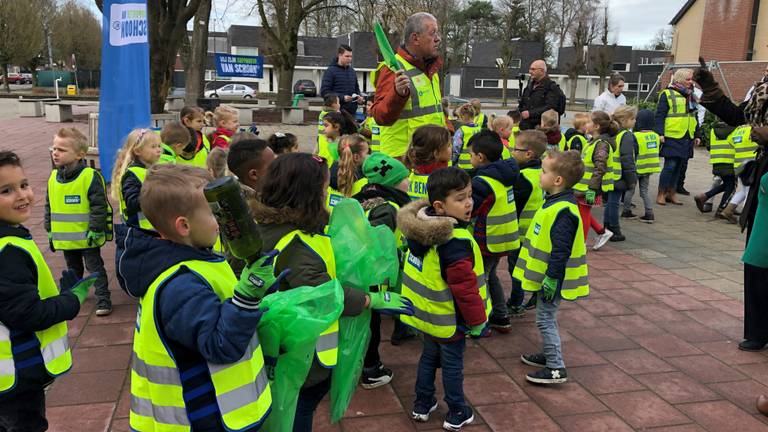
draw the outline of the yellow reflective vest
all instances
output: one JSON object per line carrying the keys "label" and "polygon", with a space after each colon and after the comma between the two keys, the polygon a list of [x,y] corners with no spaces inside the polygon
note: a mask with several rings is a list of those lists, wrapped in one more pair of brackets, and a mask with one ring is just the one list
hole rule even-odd
{"label": "yellow reflective vest", "polygon": [[[157,328],[157,298],[161,287],[181,269],[187,269],[206,281],[222,302],[232,297],[237,280],[228,263],[223,259],[214,261],[191,260],[179,263],[169,268],[158,276],[141,299],[134,333],[133,354],[131,369],[131,393],[130,426],[133,431],[191,431],[185,400],[182,379],[176,361],[167,347],[167,342]],[[239,430],[256,426],[263,422],[270,411],[272,399],[258,335],[255,331],[242,359],[230,364],[206,364],[224,426],[230,430]]]}
{"label": "yellow reflective vest", "polygon": [[318,143],[317,154],[327,160],[331,160],[331,156],[328,147],[328,141],[324,133],[324,118],[330,111],[324,110],[320,112],[318,119]]}
{"label": "yellow reflective vest", "polygon": [[540,166],[537,168],[524,168],[520,170],[520,173],[526,181],[530,183],[531,187],[531,193],[525,205],[522,210],[518,212],[518,223],[520,236],[524,237],[531,222],[534,216],[544,203],[544,192],[540,184],[540,177],[542,170]]}
{"label": "yellow reflective vest", "polygon": [[586,137],[577,133],[572,136],[567,142],[566,147],[567,150],[574,150],[573,145],[575,141],[579,141],[581,145],[581,149],[578,151],[582,152],[587,147],[588,143],[588,141]]}
{"label": "yellow reflective vest", "polygon": [[51,232],[54,247],[58,250],[74,250],[101,247],[108,240],[112,240],[112,207],[106,199],[107,208],[105,236],[101,238],[100,244],[94,245],[89,245],[87,239],[91,209],[88,191],[94,178],[97,176],[106,192],[104,179],[99,172],[89,167],[85,167],[76,178],[68,182],[62,183],[57,180],[57,169],[53,170],[48,180],[48,196],[50,208]]}
{"label": "yellow reflective vest", "polygon": [[561,297],[567,300],[574,300],[579,297],[583,297],[589,295],[588,272],[585,242],[582,233],[582,224],[577,205],[566,201],[559,201],[547,207],[542,207],[536,214],[525,236],[518,260],[513,272],[513,277],[521,282],[523,290],[532,291],[540,291],[549,263],[552,250],[552,244],[550,236],[550,230],[558,214],[562,211],[568,211],[579,219],[579,225],[574,235],[572,250],[566,265],[565,277],[562,282]]}
{"label": "yellow reflective vest", "polygon": [[[312,235],[304,233],[299,230],[295,230],[288,233],[277,242],[275,249],[281,253],[296,236],[302,243],[320,257],[326,266],[325,270],[331,279],[336,279],[336,272],[335,259],[329,236],[317,234]],[[315,354],[320,364],[326,368],[332,368],[336,366],[338,358],[338,352],[339,324],[337,319],[335,322],[320,334],[315,347],[316,349]],[[279,259],[279,255],[274,261],[275,265]]]}
{"label": "yellow reflective vest", "polygon": [[682,138],[687,135],[693,139],[697,125],[696,112],[688,110],[686,98],[674,90],[666,89],[661,92],[659,98],[666,97],[669,108],[665,118],[664,129],[664,136],[676,139]]}
{"label": "yellow reflective vest", "polygon": [[[326,207],[328,211],[332,213],[333,209],[342,199],[346,198],[343,193],[329,186],[328,187],[326,197]],[[364,177],[363,178],[356,180],[353,185],[352,191],[350,196],[354,195],[360,192],[364,186],[368,184],[368,179]]]}
{"label": "yellow reflective vest", "polygon": [[370,149],[371,153],[380,151],[381,137],[381,128],[376,124],[375,119],[371,116],[369,116],[364,120],[363,125],[371,131],[371,137],[369,141],[370,145]]}
{"label": "yellow reflective vest", "polygon": [[714,128],[710,130],[710,164],[714,165],[717,164],[735,165],[735,149],[731,142],[731,137],[730,135],[724,139],[719,139],[715,133]]}
{"label": "yellow reflective vest", "polygon": [[[442,275],[437,246],[432,246],[423,257],[414,256],[410,251],[406,254],[401,292],[403,296],[409,298],[413,303],[415,311],[413,316],[400,316],[401,321],[433,337],[443,339],[449,339],[454,336],[457,330],[456,311],[453,297],[450,288]],[[472,247],[474,264],[473,271],[477,280],[478,292],[484,303],[485,307],[486,319],[489,314],[491,306],[488,300],[486,282],[482,257],[479,247],[472,236],[466,229],[454,227],[453,238],[469,241]]]}
{"label": "yellow reflective vest", "polygon": [[[207,135],[201,133],[202,143],[200,147],[196,152],[192,159],[185,159],[179,154],[176,155],[176,163],[178,164],[194,166],[203,169],[207,169],[206,161],[211,149],[210,143],[208,139]],[[192,139],[196,139],[196,135],[195,137]]]}
{"label": "yellow reflective vest", "polygon": [[[146,177],[147,169],[146,167],[132,166],[126,170],[134,174],[143,185]],[[128,218],[126,211],[126,205],[121,186],[119,196],[120,212],[123,222],[127,224]],[[154,228],[141,211],[137,215],[140,229],[154,230]]]}
{"label": "yellow reflective vest", "polygon": [[[475,116],[473,121],[478,127],[482,129],[484,124],[486,120],[486,115],[482,112]],[[486,123],[486,127],[487,129],[487,125]]]}
{"label": "yellow reflective vest", "polygon": [[[593,159],[594,152],[598,140],[594,140],[582,151],[582,157],[585,167],[585,171],[582,179],[572,188],[578,191],[585,192],[589,189],[589,182],[594,174],[595,166]],[[614,191],[614,183],[616,178],[614,172],[616,163],[613,162],[613,152],[609,143],[606,142],[609,154],[608,155],[606,170],[602,178],[601,188],[602,192]],[[619,177],[620,179],[620,163],[619,165]]]}
{"label": "yellow reflective vest", "polygon": [[518,219],[513,186],[506,186],[496,179],[486,176],[478,176],[478,178],[487,183],[491,189],[494,196],[494,203],[486,215],[485,240],[488,251],[494,253],[502,253],[517,250],[520,246],[520,237],[518,225]]}
{"label": "yellow reflective vest", "polygon": [[[35,337],[39,343],[39,349],[43,359],[45,369],[50,376],[55,377],[68,371],[72,365],[72,355],[68,344],[67,327],[66,322],[59,322],[46,329],[34,332]],[[37,288],[40,299],[44,300],[59,295],[59,291],[51,272],[36,244],[31,238],[27,239],[13,236],[0,237],[0,250],[11,245],[23,250],[31,256],[36,268]],[[13,355],[13,348],[11,340],[11,330],[0,321],[0,395],[13,389],[16,384],[17,370]]]}
{"label": "yellow reflective vest", "polygon": [[756,155],[757,145],[750,137],[752,128],[750,125],[744,125],[736,128],[729,137],[729,141],[732,145],[735,153],[734,158],[735,156],[734,168],[737,168],[741,165],[755,159]]}
{"label": "yellow reflective vest", "polygon": [[660,148],[660,139],[658,134],[653,131],[648,131],[644,132],[633,132],[638,144],[638,151],[636,159],[636,169],[638,175],[657,173],[661,171],[659,152]]}
{"label": "yellow reflective vest", "polygon": [[418,174],[412,171],[409,177],[409,185],[408,194],[410,198],[414,201],[421,199],[427,199],[427,186],[428,175],[422,174]]}
{"label": "yellow reflective vest", "polygon": [[397,121],[383,130],[381,136],[381,152],[393,157],[400,157],[405,154],[412,135],[416,128],[423,125],[431,124],[445,127],[445,118],[442,107],[439,73],[435,73],[431,79],[423,72],[405,60],[401,55],[395,55],[405,71],[405,75],[410,78],[410,95]]}
{"label": "yellow reflective vest", "polygon": [[566,151],[566,146],[567,142],[565,137],[564,134],[561,133],[561,137],[558,143],[558,147],[559,151],[563,152]]}
{"label": "yellow reflective vest", "polygon": [[473,123],[472,125],[461,125],[459,129],[462,131],[463,137],[463,142],[461,151],[459,155],[457,167],[468,170],[474,169],[471,163],[471,156],[469,146],[469,142],[472,137],[473,136],[481,131],[480,127]]}

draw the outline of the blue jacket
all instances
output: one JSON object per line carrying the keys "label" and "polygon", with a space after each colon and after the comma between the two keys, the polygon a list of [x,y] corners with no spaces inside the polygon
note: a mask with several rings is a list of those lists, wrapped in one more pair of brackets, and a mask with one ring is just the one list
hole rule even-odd
{"label": "blue jacket", "polygon": [[489,184],[484,180],[478,177],[485,176],[497,180],[507,187],[511,187],[518,181],[519,171],[515,158],[505,159],[501,159],[482,167],[477,168],[472,179],[472,187],[473,209],[472,215],[474,219],[473,228],[473,234],[481,249],[483,255],[490,256],[497,255],[487,251],[486,236],[486,221],[488,213],[495,203],[495,197]]}
{"label": "blue jacket", "polygon": [[[665,136],[665,140],[660,149],[660,157],[676,157],[686,159],[693,157],[693,138],[686,136],[678,139],[670,138]],[[655,132],[664,137],[664,123],[669,110],[669,105],[666,97],[659,97],[655,118]],[[694,138],[700,137],[700,126],[698,123],[694,134]],[[635,130],[643,130],[636,127]],[[673,88],[669,91],[676,91]]]}
{"label": "blue jacket", "polygon": [[[184,268],[168,279],[157,291],[156,323],[159,334],[175,360],[182,376],[187,376],[182,382],[187,407],[193,430],[225,430],[222,425],[209,375],[204,372],[206,363],[225,364],[234,362],[242,358],[259,322],[262,312],[258,309],[248,309],[235,305],[230,298],[222,302],[202,277]],[[142,297],[156,278],[170,267],[187,260],[224,261],[224,257],[214,253],[209,249],[199,249],[162,239],[149,232],[119,224],[116,228],[117,240],[116,263],[118,279],[123,289],[133,297]]]}
{"label": "blue jacket", "polygon": [[[567,262],[570,256],[576,235],[582,235],[578,231],[579,217],[574,215],[569,211],[561,210],[556,217],[554,222],[550,230],[550,238],[552,245],[552,249],[546,275],[557,280],[561,283],[565,276],[565,271]],[[558,202],[568,201],[576,205],[576,201],[572,188],[559,193],[547,196],[542,208],[546,208]]]}
{"label": "blue jacket", "polygon": [[323,76],[321,86],[320,93],[323,97],[330,93],[338,95],[341,108],[353,115],[357,110],[357,101],[344,102],[344,96],[350,96],[354,94],[360,94],[360,91],[355,70],[351,66],[343,67],[338,64],[338,58],[334,57]]}

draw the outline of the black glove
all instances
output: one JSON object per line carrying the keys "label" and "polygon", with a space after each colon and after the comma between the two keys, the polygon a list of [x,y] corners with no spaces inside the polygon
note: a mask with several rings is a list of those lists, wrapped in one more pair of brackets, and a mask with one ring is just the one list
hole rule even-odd
{"label": "black glove", "polygon": [[[724,96],[724,95],[713,75],[709,69],[705,67],[701,67],[694,70],[693,79],[701,88],[703,92],[700,102],[704,103],[709,102],[713,102]],[[704,62],[703,58],[699,58],[700,63],[704,66]]]}

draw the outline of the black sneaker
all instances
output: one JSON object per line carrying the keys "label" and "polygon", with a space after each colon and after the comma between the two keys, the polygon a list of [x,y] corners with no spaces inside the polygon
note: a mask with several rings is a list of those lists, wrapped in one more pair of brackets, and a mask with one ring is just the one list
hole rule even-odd
{"label": "black sneaker", "polygon": [[524,309],[526,310],[530,310],[535,308],[536,306],[537,297],[537,293],[533,293],[528,302],[524,305]]}
{"label": "black sneaker", "polygon": [[707,213],[712,212],[713,208],[713,204],[709,202],[705,202],[707,203],[704,203],[702,211],[703,213]]}
{"label": "black sneaker", "polygon": [[631,212],[633,211],[630,210],[626,211],[626,210],[622,212],[621,217],[621,218],[628,219],[636,219],[639,217],[635,214]]}
{"label": "black sneaker", "polygon": [[642,222],[650,224],[654,223],[654,221],[655,219],[653,214],[651,213],[646,213],[645,215],[640,217],[639,220]]}
{"label": "black sneaker", "polygon": [[750,351],[755,352],[764,350],[766,347],[766,343],[764,342],[748,340],[743,340],[745,341],[740,342],[738,346],[739,349],[745,351]]}
{"label": "black sneaker", "polygon": [[554,384],[565,383],[567,380],[567,373],[565,368],[555,369],[544,367],[538,371],[526,374],[526,379],[527,381],[539,384]]}
{"label": "black sneaker", "polygon": [[414,403],[414,407],[412,411],[412,419],[419,422],[427,422],[431,413],[435,411],[438,407],[438,403],[436,399],[433,399],[433,404],[430,406],[428,406],[421,404],[417,401]]}
{"label": "black sneaker", "polygon": [[366,389],[371,389],[388,384],[393,379],[393,373],[390,369],[384,368],[380,361],[379,364],[371,368],[363,368],[361,382],[362,387]]}
{"label": "black sneaker", "polygon": [[542,353],[536,353],[534,354],[523,354],[520,358],[523,363],[532,366],[538,367],[542,367],[542,368],[546,367],[546,356]]}
{"label": "black sneaker", "polygon": [[525,315],[525,307],[521,305],[515,306],[509,306],[508,304],[507,309],[510,317],[513,318],[521,317]]}
{"label": "black sneaker", "polygon": [[98,300],[97,303],[96,310],[95,312],[97,316],[106,316],[111,314],[112,312],[112,306],[111,301],[107,300]]}
{"label": "black sneaker", "polygon": [[446,415],[443,425],[443,429],[450,431],[460,431],[462,427],[469,424],[473,422],[474,418],[473,410],[469,406],[465,406],[462,410],[454,412],[450,410]]}
{"label": "black sneaker", "polygon": [[489,323],[490,327],[502,333],[509,333],[511,330],[511,321],[509,316],[499,317],[491,315],[489,318]]}
{"label": "black sneaker", "polygon": [[676,193],[686,196],[689,196],[691,193],[683,187],[679,187],[681,188],[677,188]]}

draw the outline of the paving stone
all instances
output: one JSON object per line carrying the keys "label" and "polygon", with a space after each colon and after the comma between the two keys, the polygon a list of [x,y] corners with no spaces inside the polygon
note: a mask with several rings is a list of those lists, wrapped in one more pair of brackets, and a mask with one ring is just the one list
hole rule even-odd
{"label": "paving stone", "polygon": [[632,288],[636,289],[648,295],[654,296],[658,295],[671,294],[679,294],[679,291],[674,288],[668,286],[661,282],[655,281],[641,281],[637,282],[629,282]]}
{"label": "paving stone", "polygon": [[739,328],[743,327],[743,321],[719,310],[713,310],[696,310],[686,311],[685,314],[697,321],[715,330],[722,330],[730,328]]}
{"label": "paving stone", "polygon": [[620,281],[627,282],[631,282],[649,280],[649,276],[645,275],[633,270],[629,269],[625,269],[623,270],[606,270],[606,273]]}
{"label": "paving stone", "polygon": [[131,344],[133,340],[134,326],[123,323],[121,324],[87,325],[78,340],[78,346],[87,347],[127,344]]}
{"label": "paving stone", "polygon": [[520,387],[505,373],[488,374],[470,375],[464,377],[464,393],[470,403],[474,406],[516,402],[524,401],[529,399]]}
{"label": "paving stone", "polygon": [[680,320],[682,321],[666,322],[663,321],[655,323],[670,333],[690,343],[703,342],[719,341],[727,339],[724,335],[691,319]]}
{"label": "paving stone", "polygon": [[663,427],[649,429],[649,431],[658,432],[706,432],[704,429],[697,425],[693,424],[686,424],[688,425],[683,425]]}
{"label": "paving stone", "polygon": [[617,416],[611,413],[586,414],[560,417],[556,419],[565,432],[581,432],[585,431],[596,432],[613,432],[632,431],[634,430]]}
{"label": "paving stone", "polygon": [[589,281],[590,287],[599,290],[623,289],[628,287],[627,283],[619,280],[611,276],[608,275],[604,276],[590,276]]}
{"label": "paving stone", "polygon": [[567,415],[589,413],[606,411],[607,409],[602,403],[584,389],[582,386],[575,382],[570,382],[566,385],[558,386],[542,386],[529,383],[523,386],[524,391],[546,412],[552,416],[563,416]]}
{"label": "paving stone", "polygon": [[516,430],[523,425],[528,430],[540,432],[561,431],[555,422],[536,404],[531,402],[516,402],[518,403],[490,405],[478,407],[477,410],[491,429],[495,431],[511,431]]}
{"label": "paving stone", "polygon": [[380,354],[383,363],[387,365],[412,365],[415,367],[418,363],[421,356],[422,348],[422,342],[416,338],[404,343],[398,346],[394,346],[389,343],[383,343],[379,345]]}
{"label": "paving stone", "polygon": [[712,357],[708,355],[691,356],[668,358],[667,361],[671,364],[687,374],[692,378],[700,382],[705,383],[742,380],[746,378],[743,374]]}
{"label": "paving stone", "polygon": [[[488,355],[488,353],[479,345],[477,345],[468,341],[464,356],[464,371],[465,375],[481,373],[498,372],[502,370],[496,361]],[[494,334],[492,337],[502,338],[504,335]]]}
{"label": "paving stone", "polygon": [[528,353],[540,350],[539,344],[531,342],[529,339],[519,334],[514,333],[505,335],[496,338],[497,335],[487,338],[480,339],[478,343],[482,347],[495,359],[499,359],[507,357],[518,357],[524,353]]}
{"label": "paving stone", "polygon": [[124,371],[130,367],[130,363],[132,352],[132,345],[116,345],[111,346],[88,348],[84,348],[76,347],[73,351],[73,365],[71,373],[92,372],[111,370],[120,370]]}
{"label": "paving stone", "polygon": [[126,371],[102,371],[100,372],[76,373],[66,374],[58,378],[46,396],[46,405],[50,407],[68,405],[90,404],[106,402],[116,403],[125,380]]}
{"label": "paving stone", "polygon": [[623,305],[628,305],[650,303],[654,303],[656,300],[652,297],[644,294],[638,290],[633,288],[628,289],[621,289],[605,291],[606,296],[616,302]]}
{"label": "paving stone", "polygon": [[628,336],[641,335],[663,334],[665,331],[648,320],[638,315],[625,315],[623,316],[604,317],[603,321],[620,332]]}
{"label": "paving stone", "polygon": [[715,383],[709,384],[709,387],[716,391],[730,401],[751,414],[758,414],[756,407],[756,400],[758,395],[763,394],[768,395],[768,387],[754,380],[746,380],[742,381],[738,381]]}
{"label": "paving stone", "polygon": [[130,427],[130,423],[128,418],[117,418],[112,421],[111,427],[110,425],[109,430],[111,432],[132,432]]}
{"label": "paving stone", "polygon": [[597,317],[617,315],[627,315],[632,313],[632,311],[612,300],[588,298],[580,302],[580,305],[587,311]]}
{"label": "paving stone", "polygon": [[709,311],[710,307],[708,305],[684,294],[675,294],[671,295],[661,295],[654,297],[658,300],[666,304],[673,309],[680,311],[704,309]]}
{"label": "paving stone", "polygon": [[[715,301],[730,301],[729,297],[711,288],[704,286],[692,286],[688,287],[678,287],[677,290],[684,295],[687,295],[697,300],[706,302]],[[714,306],[711,302],[707,304]]]}
{"label": "paving stone", "polygon": [[644,349],[634,349],[632,350],[627,350],[606,352],[602,354],[606,359],[628,374],[633,375],[648,373],[671,371],[676,369],[663,360]]}
{"label": "paving stone", "polygon": [[[743,319],[744,315],[743,293],[737,293],[741,296],[741,300],[735,300],[731,299],[727,300],[708,302],[711,306],[737,318]],[[729,296],[733,293],[728,293]]]}
{"label": "paving stone", "polygon": [[690,421],[686,416],[672,406],[650,391],[640,391],[603,395],[598,397],[607,405],[621,418],[635,428],[647,428],[661,426],[665,426],[689,423]]}
{"label": "paving stone", "polygon": [[672,322],[689,320],[689,318],[681,312],[673,310],[673,309],[662,303],[654,303],[652,304],[648,304],[630,305],[630,308],[636,313],[646,319],[657,324],[661,322]]}
{"label": "paving stone", "polygon": [[705,386],[695,381],[684,374],[679,372],[668,372],[664,373],[654,373],[636,376],[635,378],[642,383],[652,391],[670,403],[675,404],[691,402],[698,402],[719,399],[719,396]]}
{"label": "paving stone", "polygon": [[99,404],[78,405],[62,407],[49,407],[46,411],[46,416],[50,427],[48,430],[52,432],[97,432],[101,431],[108,432],[112,415],[115,407],[115,403],[97,403]]}
{"label": "paving stone", "polygon": [[766,431],[766,425],[758,421],[752,416],[729,402],[725,401],[714,401],[680,405],[677,407],[689,417],[706,429],[713,431],[737,431],[741,432],[760,431]]}
{"label": "paving stone", "polygon": [[636,344],[624,335],[610,328],[597,328],[593,329],[585,329],[581,330],[576,334],[577,338],[590,348],[595,351],[599,352],[604,351],[628,349],[637,348]]}
{"label": "paving stone", "polygon": [[580,307],[561,311],[558,312],[558,321],[562,323],[567,323],[570,329],[603,327],[606,324],[598,318],[584,309]]}
{"label": "paving stone", "polygon": [[754,363],[750,364],[736,365],[735,368],[749,377],[767,386],[768,386],[768,363]]}
{"label": "paving stone", "polygon": [[689,263],[672,258],[665,257],[663,258],[653,258],[646,260],[650,263],[661,268],[669,270],[679,268],[685,268],[689,267]]}
{"label": "paving stone", "polygon": [[697,281],[698,280],[713,279],[717,279],[721,277],[717,273],[705,270],[698,267],[686,267],[688,268],[674,269],[671,271],[676,274],[691,280]]}
{"label": "paving stone", "polygon": [[730,280],[720,278],[722,279],[718,279],[704,280],[700,281],[701,284],[712,288],[722,293],[737,292],[743,291],[743,284],[737,283]]}
{"label": "paving stone", "polygon": [[577,381],[586,389],[595,395],[613,393],[643,390],[646,388],[629,375],[628,375],[613,365],[608,364],[601,365],[578,367],[572,367],[568,365],[569,378]]}
{"label": "paving stone", "polygon": [[664,334],[660,335],[652,335],[632,336],[631,338],[641,346],[652,353],[662,358],[677,356],[682,356],[702,354],[702,351],[697,348],[693,345],[671,334]]}
{"label": "paving stone", "polygon": [[575,340],[563,342],[561,347],[566,365],[566,367],[571,367],[604,364],[608,362],[605,359],[582,342]]}
{"label": "paving stone", "polygon": [[398,398],[391,386],[383,386],[368,390],[356,391],[345,414],[344,418],[362,416],[368,416],[386,414],[402,413],[403,409]]}
{"label": "paving stone", "polygon": [[649,275],[654,279],[662,283],[672,287],[698,285],[698,283],[687,278],[679,275],[673,274],[667,275]]}
{"label": "paving stone", "polygon": [[346,431],[386,432],[392,432],[409,431],[413,430],[410,418],[403,412],[398,414],[394,414],[379,416],[373,416],[354,418],[344,418],[341,422],[342,429]]}

